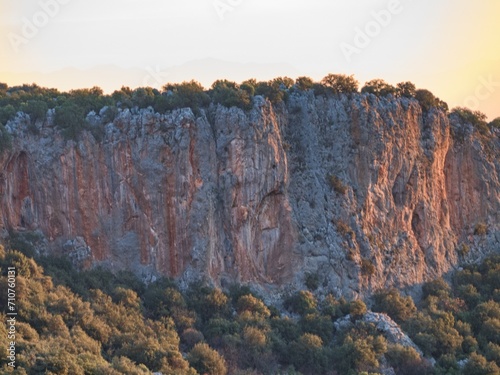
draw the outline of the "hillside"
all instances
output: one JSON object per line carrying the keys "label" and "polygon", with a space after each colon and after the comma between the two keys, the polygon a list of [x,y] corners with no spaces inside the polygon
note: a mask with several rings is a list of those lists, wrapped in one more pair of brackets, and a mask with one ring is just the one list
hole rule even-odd
{"label": "hillside", "polygon": [[97,89],[61,93],[41,90],[35,86],[3,90],[2,109],[4,146],[0,158],[0,225],[5,239],[8,233],[27,233],[36,239],[37,253],[66,255],[80,268],[101,265],[114,271],[130,270],[147,282],[162,276],[174,277],[184,284],[203,278],[215,286],[226,286],[234,282],[251,284],[270,298],[288,290],[300,290],[310,278],[317,282],[319,291],[347,297],[368,296],[380,288],[394,287],[418,293],[419,285],[500,250],[500,169],[498,125],[488,124],[479,115],[464,109],[447,112],[447,105],[424,90],[409,90],[407,85],[381,86],[379,82],[358,92],[357,86],[346,91],[331,76],[320,84],[302,80],[277,79],[268,83],[247,82],[241,85],[219,80],[208,92],[193,83],[166,86],[164,91],[124,88],[107,97]]}

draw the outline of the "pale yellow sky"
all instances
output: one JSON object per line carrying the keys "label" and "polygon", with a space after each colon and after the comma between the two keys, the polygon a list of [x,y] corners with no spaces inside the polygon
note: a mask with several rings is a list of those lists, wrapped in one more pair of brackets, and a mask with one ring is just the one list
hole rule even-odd
{"label": "pale yellow sky", "polygon": [[11,85],[36,82],[42,85],[66,89],[99,85],[108,92],[125,84],[134,87],[143,85],[160,86],[167,81],[178,81],[194,78],[209,86],[217,77],[240,81],[246,78],[268,79],[280,75],[305,75],[320,79],[329,72],[354,74],[361,83],[373,78],[382,78],[391,83],[410,80],[419,87],[428,89],[452,106],[464,105],[483,111],[492,119],[500,115],[500,0],[355,0],[105,0],[24,0],[20,2],[0,0],[0,81]]}

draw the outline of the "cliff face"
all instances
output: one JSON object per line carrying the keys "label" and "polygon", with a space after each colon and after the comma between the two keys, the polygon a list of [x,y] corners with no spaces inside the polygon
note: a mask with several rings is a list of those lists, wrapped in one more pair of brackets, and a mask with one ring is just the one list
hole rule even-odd
{"label": "cliff face", "polygon": [[[53,124],[52,113],[44,123],[36,123],[39,135],[29,131],[30,117],[21,114],[6,125],[13,136],[13,148],[0,156],[0,227],[6,230],[29,231],[39,230],[46,237],[47,251],[66,254],[83,266],[103,264],[114,269],[128,268],[145,278],[161,274],[189,280],[205,276],[217,284],[232,281],[249,282],[267,289],[272,286],[299,286],[308,272],[317,276],[321,285],[348,295],[370,293],[373,289],[385,286],[408,287],[445,273],[462,262],[472,261],[490,251],[500,251],[500,171],[498,134],[484,140],[468,126],[437,111],[423,114],[417,102],[404,99],[388,100],[363,95],[328,99],[305,94],[290,97],[288,104],[275,108],[257,96],[254,109],[246,113],[236,108],[213,107],[196,118],[189,108],[162,115],[146,110],[120,112],[113,123],[102,124],[100,115],[88,115],[92,127],[106,129],[101,141],[96,141],[91,132],[83,132],[78,142],[65,141]],[[489,232],[484,236],[473,235],[477,222],[486,224]],[[471,249],[467,254],[456,250],[464,243]]]}

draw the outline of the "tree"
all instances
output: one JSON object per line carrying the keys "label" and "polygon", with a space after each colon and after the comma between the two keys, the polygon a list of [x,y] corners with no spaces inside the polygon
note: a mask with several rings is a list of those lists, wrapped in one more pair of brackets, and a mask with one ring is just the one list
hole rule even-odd
{"label": "tree", "polygon": [[406,81],[408,82],[402,82],[397,84],[396,89],[397,96],[409,98],[414,98],[416,94],[416,87],[412,82]]}
{"label": "tree", "polygon": [[361,300],[355,300],[350,303],[350,311],[351,319],[356,320],[361,318],[366,314],[367,310],[366,304]]}
{"label": "tree", "polygon": [[481,355],[473,352],[470,356],[468,361],[464,367],[463,373],[469,375],[491,375],[500,373],[500,368],[493,362],[488,362],[485,357]]}
{"label": "tree", "polygon": [[423,110],[423,111],[427,112],[433,108],[437,108],[445,112],[449,111],[448,110],[448,104],[436,97],[428,90],[420,89],[415,92],[415,97],[418,101]]}
{"label": "tree", "polygon": [[225,375],[227,372],[226,364],[224,358],[220,356],[220,354],[205,343],[197,343],[189,353],[187,359],[191,366],[198,371],[199,374],[218,375]]}
{"label": "tree", "polygon": [[250,96],[248,91],[242,89],[234,82],[226,80],[218,80],[213,83],[210,92],[212,99],[215,103],[220,104],[228,108],[235,106],[242,109],[251,109],[252,104]]}
{"label": "tree", "polygon": [[56,107],[55,114],[55,119],[54,119],[56,126],[61,127],[64,137],[68,139],[75,139],[84,127],[86,123],[84,112],[83,108],[71,101],[66,101],[62,106]]}
{"label": "tree", "polygon": [[374,299],[374,303],[372,310],[376,312],[385,312],[393,319],[400,324],[406,321],[414,315],[416,311],[416,307],[411,297],[410,296],[404,297],[401,296],[398,290],[392,288],[388,290],[382,289],[375,293],[373,297]]}
{"label": "tree", "polygon": [[377,96],[386,96],[390,94],[396,94],[396,88],[388,83],[381,79],[373,79],[373,80],[366,82],[364,87],[361,89],[361,93],[373,94]]}
{"label": "tree", "polygon": [[489,123],[490,130],[491,129],[500,129],[500,117],[499,117],[495,119]]}
{"label": "tree", "polygon": [[312,88],[314,84],[314,82],[311,78],[303,76],[302,77],[298,77],[295,82],[296,87],[300,90],[304,91],[308,90]]}
{"label": "tree", "polygon": [[210,98],[200,83],[194,80],[187,82],[185,81],[179,84],[173,84],[169,83],[162,87],[169,101],[168,108],[169,110],[177,108],[182,108],[189,107],[196,111],[201,107],[208,105],[210,102]]}
{"label": "tree", "polygon": [[48,107],[45,101],[39,100],[29,100],[25,105],[21,107],[21,110],[29,115],[32,122],[33,123],[34,123],[38,120],[44,119],[46,115],[48,108]]}
{"label": "tree", "polygon": [[359,84],[357,80],[355,79],[353,75],[348,76],[343,74],[329,74],[321,80],[321,84],[330,89],[330,91],[336,94],[346,94],[358,92],[358,88]]}
{"label": "tree", "polygon": [[288,310],[299,314],[304,316],[306,314],[315,312],[317,305],[317,301],[313,294],[309,291],[304,291],[304,290],[296,293],[284,301],[284,305]]}

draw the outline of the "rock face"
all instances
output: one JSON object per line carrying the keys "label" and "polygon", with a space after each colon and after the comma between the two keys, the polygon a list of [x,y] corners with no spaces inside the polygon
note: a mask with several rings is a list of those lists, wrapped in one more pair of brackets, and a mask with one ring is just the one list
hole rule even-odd
{"label": "rock face", "polygon": [[[87,118],[92,128],[106,130],[98,142],[92,130],[81,133],[78,142],[65,140],[54,125],[50,110],[46,122],[31,124],[28,116],[20,113],[6,125],[13,137],[12,149],[0,155],[0,229],[42,232],[48,242],[50,251],[67,254],[85,268],[99,263],[114,269],[129,268],[146,279],[163,274],[187,281],[203,277],[217,284],[234,281],[254,284],[268,290],[282,286],[300,287],[307,272],[318,274],[321,286],[349,296],[370,294],[376,288],[391,286],[406,288],[443,274],[464,262],[474,261],[489,252],[500,250],[500,166],[498,134],[484,138],[470,127],[436,110],[424,114],[416,101],[404,99],[378,99],[370,94],[327,98],[311,94],[292,94],[287,104],[275,107],[258,96],[251,111],[212,106],[196,118],[189,108],[162,115],[149,110],[122,110],[112,123],[103,124],[100,116],[91,112]],[[487,235],[473,235],[477,223],[487,224]],[[457,251],[464,243],[471,251]]]}

